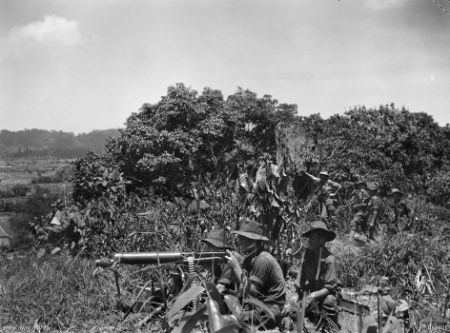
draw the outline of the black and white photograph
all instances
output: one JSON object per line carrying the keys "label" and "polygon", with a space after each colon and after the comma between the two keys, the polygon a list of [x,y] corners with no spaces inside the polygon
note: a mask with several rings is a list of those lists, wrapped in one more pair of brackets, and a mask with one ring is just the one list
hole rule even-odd
{"label": "black and white photograph", "polygon": [[307,333],[450,333],[450,0],[0,0],[0,333],[190,333]]}

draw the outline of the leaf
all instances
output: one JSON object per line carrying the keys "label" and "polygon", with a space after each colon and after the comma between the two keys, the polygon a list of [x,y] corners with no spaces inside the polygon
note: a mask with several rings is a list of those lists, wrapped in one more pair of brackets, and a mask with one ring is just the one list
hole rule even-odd
{"label": "leaf", "polygon": [[179,296],[177,298],[175,302],[167,314],[167,318],[168,317],[170,321],[172,317],[178,312],[190,303],[197,297],[205,290],[204,287],[200,286],[192,286],[192,287]]}
{"label": "leaf", "polygon": [[272,320],[276,320],[272,311],[266,304],[259,300],[251,296],[248,296],[246,299],[246,303],[247,303],[254,306],[259,308],[265,312]]}
{"label": "leaf", "polygon": [[209,297],[206,301],[207,308],[208,312],[208,321],[210,333],[214,333],[218,331],[224,327],[224,324],[223,317],[220,313],[218,305],[213,299]]}
{"label": "leaf", "polygon": [[233,323],[229,324],[229,325],[222,328],[215,332],[216,333],[238,333],[240,328],[240,326],[235,326],[237,325]]}
{"label": "leaf", "polygon": [[240,303],[236,296],[230,295],[224,295],[224,300],[226,304],[231,312],[238,320],[242,320],[244,318],[245,314],[241,304]]}
{"label": "leaf", "polygon": [[242,173],[239,177],[239,182],[240,186],[246,190],[246,192],[250,192],[251,189],[250,189],[248,176],[247,173]]}
{"label": "leaf", "polygon": [[280,178],[280,174],[279,171],[280,167],[276,166],[278,165],[272,164],[271,165],[271,174],[276,178]]}
{"label": "leaf", "polygon": [[139,329],[141,327],[153,317],[153,316],[161,311],[162,307],[157,307],[148,315],[143,319],[136,324],[135,327]]}
{"label": "leaf", "polygon": [[207,309],[206,305],[202,305],[194,314],[190,316],[188,320],[186,321],[181,330],[181,333],[188,333],[192,332],[196,325],[198,321],[203,320],[201,319],[207,320]]}
{"label": "leaf", "polygon": [[271,207],[278,208],[280,208],[280,206],[278,202],[274,197],[271,202]]}
{"label": "leaf", "polygon": [[201,200],[199,204],[199,206],[200,210],[204,210],[209,208],[210,206],[205,200]]}
{"label": "leaf", "polygon": [[207,291],[209,295],[213,300],[217,302],[218,305],[221,312],[222,313],[226,312],[225,311],[225,305],[221,295],[220,294],[216,287],[216,286],[213,281],[207,281],[206,284]]}
{"label": "leaf", "polygon": [[42,248],[37,252],[37,256],[38,260],[39,258],[43,257],[46,252],[47,251],[43,248]]}
{"label": "leaf", "polygon": [[266,191],[266,168],[264,164],[261,164],[261,165],[258,169],[256,174],[255,183],[256,190]]}

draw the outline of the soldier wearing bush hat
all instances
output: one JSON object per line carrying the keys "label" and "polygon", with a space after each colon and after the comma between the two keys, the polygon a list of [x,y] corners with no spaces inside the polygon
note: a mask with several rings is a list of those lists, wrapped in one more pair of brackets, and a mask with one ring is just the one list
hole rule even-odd
{"label": "soldier wearing bush hat", "polygon": [[411,214],[411,210],[408,206],[407,202],[403,199],[404,193],[397,188],[393,188],[390,193],[390,197],[392,198],[392,202],[393,220],[390,226],[390,230],[394,231],[398,231],[401,229],[402,219],[404,223],[405,222],[403,227],[406,229],[408,228],[410,223],[409,218]]}
{"label": "soldier wearing bush hat", "polygon": [[343,186],[336,182],[329,179],[329,174],[327,170],[323,170],[319,172],[319,178],[305,172],[316,184],[312,194],[312,198],[307,206],[307,210],[317,202],[319,207],[318,214],[322,220],[328,222],[330,218],[330,215],[333,215],[336,208],[335,205],[335,201],[333,198],[336,194]]}
{"label": "soldier wearing bush hat", "polygon": [[[230,263],[221,263],[213,262],[211,265],[211,272],[219,292],[223,292],[228,289],[232,289],[237,280],[234,278],[232,269]],[[207,238],[200,240],[205,243],[210,251],[223,251],[231,249],[226,243],[226,239],[224,230],[213,229],[208,233]],[[238,252],[233,252],[234,255],[238,260],[240,262],[244,261],[242,257]]]}
{"label": "soldier wearing bush hat", "polygon": [[377,229],[379,220],[379,216],[381,212],[383,205],[381,199],[378,195],[378,187],[379,189],[378,183],[374,182],[367,182],[367,187],[369,191],[370,195],[370,199],[368,200],[367,207],[367,217],[368,227],[367,234],[368,238],[373,240],[375,231]]}
{"label": "soldier wearing bush hat", "polygon": [[207,238],[201,240],[202,242],[207,244],[214,249],[222,250],[229,249],[230,247],[226,245],[225,232],[222,230],[213,229],[208,233]]}
{"label": "soldier wearing bush hat", "polygon": [[[242,265],[231,251],[227,251],[229,255],[226,257],[231,265],[236,278],[241,286],[250,285],[249,293],[267,305],[273,313],[275,320],[271,319],[264,325],[268,328],[272,328],[279,324],[281,311],[286,299],[284,275],[280,266],[276,259],[268,252],[264,250],[264,243],[270,240],[263,235],[263,227],[260,223],[247,219],[242,221],[240,228],[232,233],[236,234],[241,253],[245,256]],[[252,312],[253,320],[264,322],[263,313],[256,310]]]}
{"label": "soldier wearing bush hat", "polygon": [[391,191],[390,195],[393,197],[401,197],[403,196],[403,192],[396,188],[393,188]]}
{"label": "soldier wearing bush hat", "polygon": [[338,327],[338,320],[337,301],[336,296],[338,292],[339,282],[335,258],[333,254],[325,247],[325,243],[336,238],[336,233],[328,229],[324,222],[320,221],[311,222],[310,229],[301,235],[308,238],[308,246],[303,255],[295,284],[298,293],[297,298],[301,299],[307,296],[306,305],[307,303],[306,315],[310,320],[317,324],[320,320],[321,314],[325,314],[330,321],[334,323],[335,328]]}
{"label": "soldier wearing bush hat", "polygon": [[322,176],[328,178],[329,176],[329,175],[328,171],[323,170],[319,172],[319,176]]}

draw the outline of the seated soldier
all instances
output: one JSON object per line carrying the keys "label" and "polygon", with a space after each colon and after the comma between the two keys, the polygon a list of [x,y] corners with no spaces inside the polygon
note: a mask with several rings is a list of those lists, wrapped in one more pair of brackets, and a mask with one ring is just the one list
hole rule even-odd
{"label": "seated soldier", "polygon": [[339,328],[338,322],[337,297],[339,281],[338,279],[335,258],[328,250],[325,246],[325,243],[334,239],[336,235],[334,232],[328,230],[323,221],[316,221],[311,224],[310,229],[301,236],[308,237],[308,246],[303,256],[295,284],[298,295],[293,296],[294,300],[290,300],[290,303],[297,302],[297,305],[306,296],[306,301],[305,316],[316,325],[322,329],[335,330]]}
{"label": "seated soldier", "polygon": [[[276,320],[267,320],[264,325],[268,329],[273,328],[279,324],[281,312],[286,300],[285,287],[285,281],[282,270],[278,262],[271,254],[264,250],[264,242],[269,241],[263,234],[262,225],[254,221],[248,220],[244,220],[240,227],[239,231],[233,231],[237,236],[238,242],[241,252],[245,256],[241,266],[237,257],[230,251],[228,251],[228,259],[231,265],[236,278],[241,286],[249,285],[249,291],[250,295],[260,300],[270,309]],[[261,323],[265,321],[264,314],[262,309],[256,308],[252,313],[256,316],[252,319],[254,323]]]}
{"label": "seated soldier", "polygon": [[[223,293],[226,290],[234,289],[236,282],[231,266],[228,262],[214,262],[210,266],[212,276],[219,292]],[[206,251],[225,251],[231,248],[226,244],[225,234],[223,230],[216,230],[212,229],[208,234],[207,238],[201,241],[207,245]],[[238,260],[240,262],[244,261],[242,257],[238,252],[233,252],[234,255]]]}

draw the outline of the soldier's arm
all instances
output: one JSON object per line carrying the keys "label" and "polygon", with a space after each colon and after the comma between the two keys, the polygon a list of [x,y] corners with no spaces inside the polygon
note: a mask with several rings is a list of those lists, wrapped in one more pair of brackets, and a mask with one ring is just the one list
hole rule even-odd
{"label": "soldier's arm", "polygon": [[334,192],[338,192],[342,187],[342,185],[336,182],[329,179],[329,180],[326,182],[337,190]]}
{"label": "soldier's arm", "polygon": [[320,178],[316,177],[309,173],[305,171],[302,171],[315,182],[320,182]]}
{"label": "soldier's arm", "polygon": [[317,299],[324,298],[331,293],[330,292],[327,288],[322,288],[322,289],[315,291],[310,294],[309,294],[308,298],[307,303],[310,303],[312,300]]}
{"label": "soldier's arm", "polygon": [[270,262],[266,258],[262,256],[258,256],[253,263],[253,266],[249,274],[249,281],[251,282],[250,291],[252,296],[256,297],[260,294],[263,287],[268,280],[270,273]]}
{"label": "soldier's arm", "polygon": [[377,197],[373,200],[372,204],[373,208],[373,213],[372,218],[370,222],[371,225],[374,225],[377,221],[379,213],[381,206],[381,200]]}
{"label": "soldier's arm", "polygon": [[238,284],[239,286],[242,282],[242,277],[243,271],[240,264],[239,259],[231,251],[227,250],[227,254],[228,254],[225,258],[227,259],[230,265],[236,279],[236,281]]}

